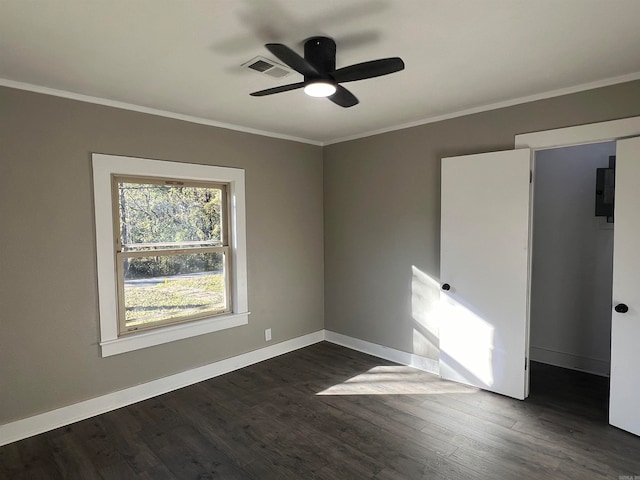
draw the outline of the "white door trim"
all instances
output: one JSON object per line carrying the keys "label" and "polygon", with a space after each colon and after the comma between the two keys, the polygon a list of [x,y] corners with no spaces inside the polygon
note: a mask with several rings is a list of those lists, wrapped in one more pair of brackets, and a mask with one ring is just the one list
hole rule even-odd
{"label": "white door trim", "polygon": [[600,142],[613,141],[628,137],[640,136],[640,116],[622,119],[576,126],[530,133],[515,135],[515,148],[530,148],[536,150]]}

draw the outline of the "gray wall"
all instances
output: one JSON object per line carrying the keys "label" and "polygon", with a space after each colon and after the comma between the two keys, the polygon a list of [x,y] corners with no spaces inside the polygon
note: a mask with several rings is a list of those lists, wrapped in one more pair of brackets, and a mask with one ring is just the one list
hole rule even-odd
{"label": "gray wall", "polygon": [[[262,347],[264,328],[273,328],[274,343],[325,328],[437,360],[437,326],[431,318],[438,295],[439,259],[440,157],[512,148],[514,134],[640,115],[640,82],[635,82],[473,115],[320,148],[299,143],[258,136],[0,87],[0,374],[0,424],[5,423]],[[250,325],[106,358],[99,356],[97,293],[90,160],[90,152],[96,152],[244,168],[246,172]],[[324,314],[323,318],[323,197],[324,203]]]}
{"label": "gray wall", "polygon": [[610,353],[612,281],[613,273],[613,224],[606,223],[606,218],[594,216],[596,169],[609,166],[608,156],[615,155],[616,142],[611,142],[539,151],[536,155],[535,170],[532,263],[530,359],[565,367],[589,371],[603,375],[609,375]]}
{"label": "gray wall", "polygon": [[442,157],[507,149],[512,149],[517,134],[640,115],[640,81],[608,87],[467,116],[328,146],[324,150],[325,254],[325,327],[330,330],[393,348],[438,359],[438,326],[433,320],[433,308],[438,297],[440,224],[440,161]]}
{"label": "gray wall", "polygon": [[[94,397],[266,346],[263,329],[272,328],[274,343],[323,329],[323,259],[322,148],[313,146],[16,90],[0,87],[0,337],[0,424]],[[93,152],[245,168],[247,203],[249,325],[106,358],[100,358],[95,245],[90,159]]]}

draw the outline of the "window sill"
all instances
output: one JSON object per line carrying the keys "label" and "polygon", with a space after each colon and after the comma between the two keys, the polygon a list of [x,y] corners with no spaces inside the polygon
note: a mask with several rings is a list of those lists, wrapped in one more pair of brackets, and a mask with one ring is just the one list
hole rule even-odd
{"label": "window sill", "polygon": [[227,329],[248,324],[249,311],[244,313],[234,313],[222,316],[218,316],[197,321],[164,327],[103,341],[100,344],[102,353],[102,357],[106,357],[161,344]]}

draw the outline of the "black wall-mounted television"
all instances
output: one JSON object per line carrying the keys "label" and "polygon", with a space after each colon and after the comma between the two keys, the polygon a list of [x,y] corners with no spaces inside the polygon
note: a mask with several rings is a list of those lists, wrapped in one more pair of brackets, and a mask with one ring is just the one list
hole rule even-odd
{"label": "black wall-mounted television", "polygon": [[612,223],[614,219],[615,191],[615,156],[609,156],[609,168],[598,168],[596,171],[596,186],[595,209],[595,216],[607,216],[607,222]]}

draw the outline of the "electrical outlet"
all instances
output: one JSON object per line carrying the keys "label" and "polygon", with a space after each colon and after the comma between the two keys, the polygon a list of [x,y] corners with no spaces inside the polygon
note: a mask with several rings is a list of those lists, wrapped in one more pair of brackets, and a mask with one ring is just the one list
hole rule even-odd
{"label": "electrical outlet", "polygon": [[265,330],[265,341],[271,341],[272,337],[271,330],[270,328]]}

